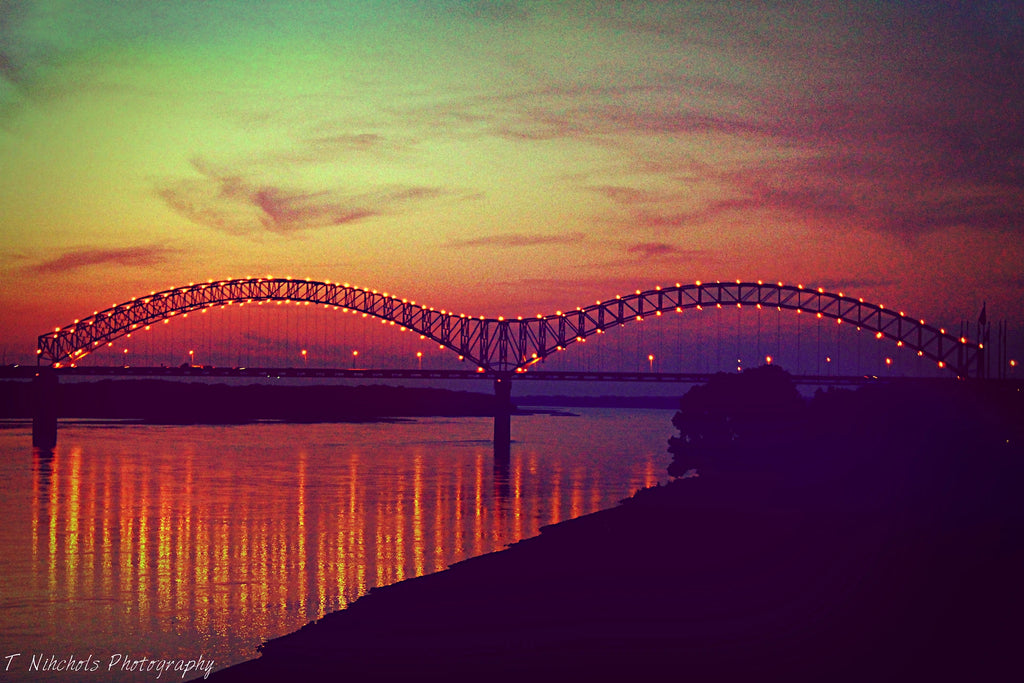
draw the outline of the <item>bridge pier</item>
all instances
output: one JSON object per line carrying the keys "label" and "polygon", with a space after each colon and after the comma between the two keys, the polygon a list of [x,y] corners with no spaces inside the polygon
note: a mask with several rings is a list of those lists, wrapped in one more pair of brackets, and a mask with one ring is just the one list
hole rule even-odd
{"label": "bridge pier", "polygon": [[507,376],[498,376],[494,382],[495,397],[494,412],[494,430],[493,439],[495,464],[507,464],[510,459],[511,427],[511,415],[513,408],[511,400],[511,378]]}
{"label": "bridge pier", "polygon": [[33,446],[38,448],[51,449],[56,446],[57,434],[57,396],[59,380],[57,374],[52,368],[40,367],[34,377],[32,386]]}

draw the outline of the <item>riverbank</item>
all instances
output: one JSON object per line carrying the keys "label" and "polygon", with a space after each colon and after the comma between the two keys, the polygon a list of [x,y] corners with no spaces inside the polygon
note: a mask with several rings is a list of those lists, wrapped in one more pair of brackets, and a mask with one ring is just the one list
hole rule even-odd
{"label": "riverbank", "polygon": [[260,658],[213,674],[217,682],[264,680],[550,680],[653,680],[667,675],[687,681],[999,681],[1018,668],[1010,656],[1019,643],[1024,595],[1018,584],[1024,572],[1024,524],[1017,499],[1020,482],[1020,448],[992,453],[944,453],[927,461],[923,484],[918,457],[893,463],[894,453],[866,452],[841,480],[764,467],[712,470],[641,492],[617,507],[552,526],[506,550],[459,563],[448,570],[379,589],[295,633],[266,643]]}
{"label": "riverbank", "polygon": [[[65,382],[58,386],[56,413],[59,418],[132,419],[158,423],[239,423],[260,420],[275,420],[301,422],[370,420],[388,417],[460,416],[489,416],[494,414],[494,395],[425,387],[400,387],[381,385],[340,385],[336,384],[300,385],[253,384],[237,385],[152,379],[115,380],[105,379],[97,381]],[[31,382],[0,382],[0,418],[32,418],[33,396]]]}

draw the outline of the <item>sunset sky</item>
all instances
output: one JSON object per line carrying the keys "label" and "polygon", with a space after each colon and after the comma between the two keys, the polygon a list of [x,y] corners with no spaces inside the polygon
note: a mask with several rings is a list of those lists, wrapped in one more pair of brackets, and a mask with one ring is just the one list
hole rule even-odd
{"label": "sunset sky", "polygon": [[976,319],[984,300],[990,317],[1024,326],[1024,15],[1019,2],[363,2],[13,0],[0,2],[0,338],[7,362],[34,362],[36,335],[133,296],[209,278],[276,275],[347,281],[482,316],[546,313],[664,283],[743,278],[825,286],[949,324]]}

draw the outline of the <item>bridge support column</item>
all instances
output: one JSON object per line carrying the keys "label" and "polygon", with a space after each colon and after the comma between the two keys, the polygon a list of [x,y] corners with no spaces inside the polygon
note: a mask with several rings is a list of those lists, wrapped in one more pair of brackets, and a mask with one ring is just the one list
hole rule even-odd
{"label": "bridge support column", "polygon": [[32,386],[33,446],[45,449],[51,449],[55,447],[57,438],[57,407],[58,376],[52,368],[41,367],[36,374]]}
{"label": "bridge support column", "polygon": [[510,458],[511,428],[511,415],[513,408],[511,400],[511,378],[507,376],[500,376],[494,380],[495,395],[494,414],[494,435],[493,439],[495,460],[496,463],[507,463]]}

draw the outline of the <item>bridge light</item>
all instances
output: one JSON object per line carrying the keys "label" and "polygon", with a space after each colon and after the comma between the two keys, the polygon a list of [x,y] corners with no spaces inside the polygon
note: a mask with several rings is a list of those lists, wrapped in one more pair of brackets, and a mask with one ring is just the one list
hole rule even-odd
{"label": "bridge light", "polygon": [[823,315],[821,312],[818,312],[816,315],[817,318],[820,319],[824,316]]}
{"label": "bridge light", "polygon": [[701,286],[702,284],[703,283],[699,280],[695,281],[695,283],[696,286]]}
{"label": "bridge light", "polygon": [[674,286],[678,288],[681,287],[681,283],[677,282],[674,284],[676,285]]}
{"label": "bridge light", "polygon": [[940,334],[945,335],[946,333],[945,329],[940,328]]}
{"label": "bridge light", "polygon": [[959,340],[959,341],[961,344],[965,344],[967,340],[966,339],[965,337],[961,337]]}
{"label": "bridge light", "polygon": [[682,312],[682,308],[678,306],[675,309],[676,312],[680,313]]}
{"label": "bridge light", "polygon": [[765,359],[766,360],[766,364],[770,365],[772,362],[772,356],[768,355]]}
{"label": "bridge light", "polygon": [[1017,363],[1017,361],[1013,359],[1010,359],[1009,364],[1010,367],[1016,367]]}
{"label": "bridge light", "polygon": [[641,290],[637,289],[634,293],[638,295],[641,294]]}
{"label": "bridge light", "polygon": [[875,335],[877,339],[882,339],[883,337],[883,333],[880,331]]}
{"label": "bridge light", "polygon": [[940,368],[944,368],[945,366],[945,365],[944,361],[938,361],[938,367]]}
{"label": "bridge light", "polygon": [[824,293],[824,289],[820,287],[818,288],[817,289],[818,293]]}
{"label": "bridge light", "polygon": [[903,347],[904,344],[902,340],[898,340],[896,345],[898,346],[896,347]]}

